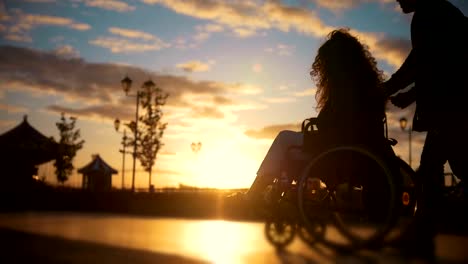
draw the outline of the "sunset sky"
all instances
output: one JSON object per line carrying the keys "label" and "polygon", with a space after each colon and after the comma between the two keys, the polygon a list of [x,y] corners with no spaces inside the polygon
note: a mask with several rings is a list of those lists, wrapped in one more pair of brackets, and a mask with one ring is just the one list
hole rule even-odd
{"label": "sunset sky", "polygon": [[[76,169],[90,163],[92,154],[98,154],[120,173],[113,176],[113,186],[121,187],[122,155],[118,152],[122,135],[115,131],[113,124],[115,118],[128,122],[135,116],[135,98],[125,97],[119,82],[127,74],[134,81],[131,93],[149,78],[170,95],[164,110],[164,121],[169,123],[163,139],[165,145],[158,156],[153,174],[153,183],[156,187],[176,186],[180,183],[204,187],[234,188],[250,186],[262,159],[277,132],[283,129],[298,130],[300,122],[305,118],[316,115],[315,86],[309,75],[310,66],[318,48],[330,31],[338,27],[348,27],[366,44],[377,59],[379,67],[389,76],[398,68],[410,50],[410,27],[411,15],[403,15],[395,0],[285,0],[281,1],[239,0],[26,0],[0,0],[0,134],[20,123],[26,113],[30,123],[44,134],[58,139],[57,123],[61,112],[78,117],[77,125],[86,143],[74,161]],[[401,131],[398,120],[404,116],[411,120],[415,106],[402,110],[388,106],[389,134],[400,142],[394,150],[406,160],[408,156],[408,133]],[[413,168],[417,167],[425,134],[413,133]],[[56,182],[52,165],[41,166],[39,176],[45,176],[48,182]],[[148,187],[148,174],[137,168],[136,187]],[[129,188],[131,181],[131,156],[126,157],[125,185]],[[468,15],[468,0],[451,0],[455,5]],[[81,185],[81,176],[75,173],[67,184],[77,186]],[[202,142],[202,148],[195,154],[189,145],[193,142]]]}

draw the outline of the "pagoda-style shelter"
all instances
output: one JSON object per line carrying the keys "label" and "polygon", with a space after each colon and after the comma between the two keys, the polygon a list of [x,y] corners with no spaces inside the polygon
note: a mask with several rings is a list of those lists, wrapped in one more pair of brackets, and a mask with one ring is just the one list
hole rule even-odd
{"label": "pagoda-style shelter", "polygon": [[4,154],[0,160],[0,165],[2,177],[2,182],[3,188],[20,188],[32,182],[33,176],[37,174],[37,165],[47,162],[56,158],[58,154],[58,144],[51,138],[45,136],[29,124],[25,115],[22,123],[10,130],[0,135],[0,145]]}
{"label": "pagoda-style shelter", "polygon": [[109,166],[99,155],[93,155],[93,160],[88,164],[82,168],[77,171],[83,175],[82,182],[82,188],[86,190],[95,191],[107,191],[111,189],[112,179],[112,174],[117,174],[118,171]]}

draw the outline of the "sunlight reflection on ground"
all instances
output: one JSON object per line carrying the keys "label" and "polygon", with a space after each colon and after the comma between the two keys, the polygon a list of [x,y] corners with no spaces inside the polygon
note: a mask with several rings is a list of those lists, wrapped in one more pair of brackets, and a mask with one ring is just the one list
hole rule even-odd
{"label": "sunlight reflection on ground", "polygon": [[[98,243],[119,247],[169,254],[217,263],[235,264],[240,263],[354,263],[367,263],[371,260],[381,263],[400,263],[405,260],[398,255],[390,255],[378,252],[355,255],[340,256],[331,250],[320,245],[311,248],[296,238],[286,251],[276,252],[273,246],[266,241],[264,234],[264,222],[239,222],[219,220],[198,220],[128,216],[103,214],[63,213],[9,213],[0,215],[0,228],[4,227],[39,234]],[[463,237],[440,235],[437,240],[437,255],[446,260],[458,260],[467,259],[466,250],[463,249],[467,239]],[[331,229],[327,236],[335,237],[337,229]]]}

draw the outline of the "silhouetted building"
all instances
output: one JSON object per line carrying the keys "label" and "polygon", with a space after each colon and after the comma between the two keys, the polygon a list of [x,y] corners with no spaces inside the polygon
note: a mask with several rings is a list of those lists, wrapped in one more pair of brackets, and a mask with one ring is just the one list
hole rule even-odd
{"label": "silhouetted building", "polygon": [[51,138],[45,136],[29,124],[25,115],[22,123],[1,135],[0,136],[0,145],[3,153],[0,162],[0,169],[2,177],[2,189],[7,189],[11,191],[16,191],[20,188],[29,186],[33,181],[33,176],[37,174],[37,165],[47,162],[56,158],[58,154],[58,144]]}
{"label": "silhouetted building", "polygon": [[77,171],[83,175],[82,184],[82,188],[86,190],[95,191],[107,191],[111,189],[112,181],[112,174],[117,174],[118,171],[109,166],[100,156],[96,154],[97,155],[93,155],[93,160],[88,164],[82,168]]}

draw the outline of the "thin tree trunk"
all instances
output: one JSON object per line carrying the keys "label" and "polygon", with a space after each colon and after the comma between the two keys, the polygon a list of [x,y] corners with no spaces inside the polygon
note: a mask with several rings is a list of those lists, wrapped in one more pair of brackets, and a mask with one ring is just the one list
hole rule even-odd
{"label": "thin tree trunk", "polygon": [[152,179],[152,168],[150,168],[149,173],[149,189],[151,192],[151,187],[152,183],[151,185]]}

